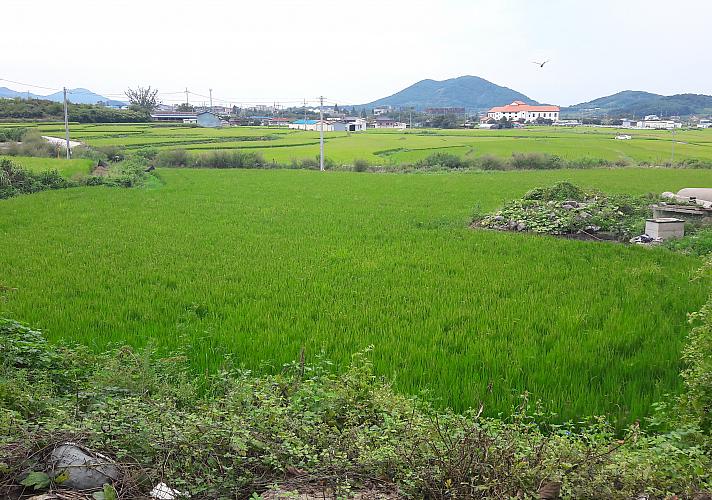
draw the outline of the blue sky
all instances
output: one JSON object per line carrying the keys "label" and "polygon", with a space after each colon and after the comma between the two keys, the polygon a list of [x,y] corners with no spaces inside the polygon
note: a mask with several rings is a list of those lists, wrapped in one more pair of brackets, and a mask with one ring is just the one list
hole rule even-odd
{"label": "blue sky", "polygon": [[[712,1],[706,0],[487,0],[356,0],[347,2],[336,0],[200,0],[67,0],[61,4],[46,0],[3,0],[3,57],[0,78],[52,87],[86,87],[114,98],[128,86],[151,85],[160,89],[166,102],[185,100],[178,92],[186,88],[205,96],[211,87],[217,103],[280,102],[287,105],[322,94],[339,103],[361,103],[389,95],[423,78],[442,79],[471,74],[517,90],[537,100],[566,106],[626,89],[643,90],[666,94],[687,92],[712,94],[712,37],[709,26],[712,16]],[[552,59],[543,69],[533,65],[531,60]],[[29,88],[0,81],[0,85],[22,90]]]}

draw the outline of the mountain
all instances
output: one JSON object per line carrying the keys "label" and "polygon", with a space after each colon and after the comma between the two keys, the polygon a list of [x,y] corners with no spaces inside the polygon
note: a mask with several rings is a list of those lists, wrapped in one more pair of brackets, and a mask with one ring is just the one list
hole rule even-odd
{"label": "mountain", "polygon": [[[121,101],[109,99],[84,88],[68,89],[68,100],[73,103],[78,104],[95,104],[102,102],[112,106],[122,106],[127,104]],[[17,91],[4,87],[0,87],[0,98],[42,99],[57,102],[63,102],[63,92],[61,91],[48,95],[39,95],[31,93]]]}
{"label": "mountain", "polygon": [[489,109],[494,106],[505,105],[517,100],[532,104],[538,104],[525,95],[509,88],[497,85],[482,78],[474,76],[462,76],[455,78],[439,81],[428,79],[420,81],[390,96],[362,105],[357,107],[371,108],[384,106],[401,107],[413,107],[420,110],[430,107],[455,107],[464,108],[469,111],[479,111]]}
{"label": "mountain", "polygon": [[640,91],[625,90],[621,92],[564,108],[561,111],[562,116],[602,116],[607,115],[613,117],[642,117],[646,115],[655,114],[661,116],[676,116],[705,115],[712,114],[712,96],[697,94],[680,94],[669,96]]}
{"label": "mountain", "polygon": [[28,97],[33,99],[44,98],[43,96],[38,96],[34,94],[26,92],[21,92],[10,89],[6,87],[0,87],[0,98],[28,98]]}

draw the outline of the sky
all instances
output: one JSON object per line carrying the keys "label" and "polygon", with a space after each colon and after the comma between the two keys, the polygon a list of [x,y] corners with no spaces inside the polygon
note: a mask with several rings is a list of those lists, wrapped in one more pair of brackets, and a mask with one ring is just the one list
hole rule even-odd
{"label": "sky", "polygon": [[[189,99],[195,104],[205,101],[212,87],[215,104],[279,103],[284,106],[300,104],[305,98],[312,102],[320,95],[341,105],[366,103],[394,93],[424,78],[439,80],[471,74],[511,88],[541,102],[566,106],[628,89],[662,93],[712,93],[711,0],[305,0],[64,0],[2,0],[0,86],[47,95],[53,91],[29,86],[87,88],[111,98],[120,98],[125,88],[150,85],[159,89],[164,103],[185,102],[184,88],[194,93]],[[531,63],[549,59],[543,69]]]}

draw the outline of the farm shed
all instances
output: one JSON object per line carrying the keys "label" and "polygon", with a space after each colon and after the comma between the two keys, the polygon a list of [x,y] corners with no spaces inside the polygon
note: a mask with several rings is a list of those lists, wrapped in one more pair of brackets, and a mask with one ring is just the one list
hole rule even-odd
{"label": "farm shed", "polygon": [[213,113],[209,112],[202,112],[197,115],[197,124],[202,127],[216,128],[221,126],[221,121],[219,117]]}

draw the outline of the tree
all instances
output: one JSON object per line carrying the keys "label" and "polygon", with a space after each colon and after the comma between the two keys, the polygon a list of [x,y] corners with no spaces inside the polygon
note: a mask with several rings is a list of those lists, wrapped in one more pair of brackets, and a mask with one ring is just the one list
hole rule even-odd
{"label": "tree", "polygon": [[137,111],[151,112],[158,106],[159,102],[157,98],[158,89],[152,89],[149,85],[147,88],[141,87],[135,89],[128,88],[125,94],[128,98],[131,109]]}
{"label": "tree", "polygon": [[176,108],[177,111],[182,112],[193,112],[194,108],[191,104],[187,103],[181,103],[183,104],[179,104]]}

